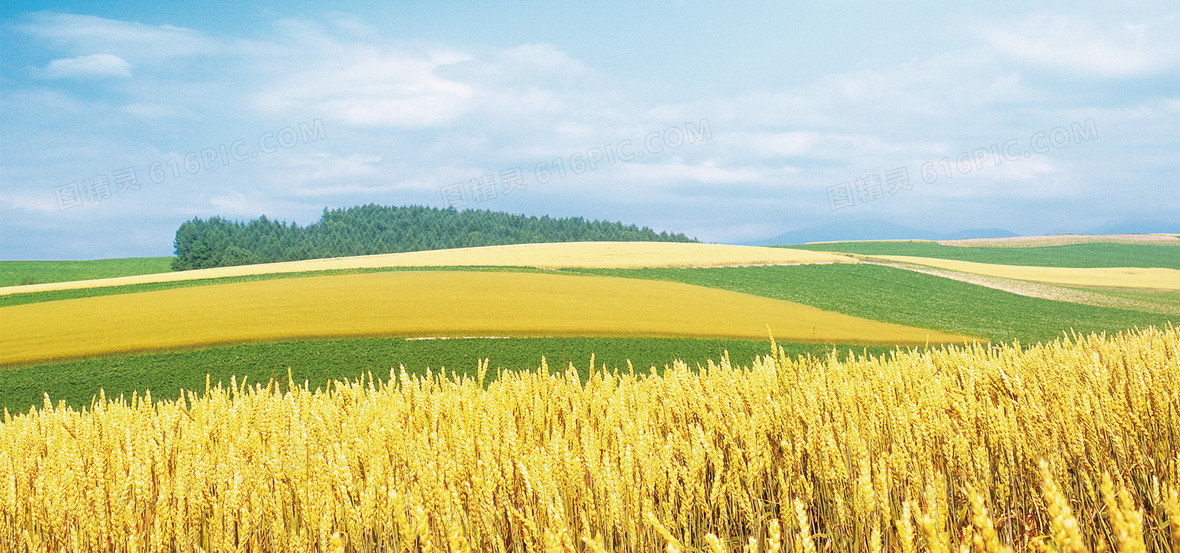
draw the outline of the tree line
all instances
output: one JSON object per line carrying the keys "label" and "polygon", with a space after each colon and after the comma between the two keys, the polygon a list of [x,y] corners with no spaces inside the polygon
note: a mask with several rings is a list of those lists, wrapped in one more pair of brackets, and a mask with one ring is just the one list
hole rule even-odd
{"label": "tree line", "polygon": [[232,221],[219,217],[195,218],[182,224],[176,232],[174,243],[176,257],[172,262],[173,270],[182,270],[309,259],[467,247],[546,242],[589,241],[643,241],[696,242],[683,234],[658,233],[650,228],[605,221],[589,221],[580,217],[564,218],[537,217],[482,210],[443,209],[419,206],[382,206],[371,204],[345,209],[325,209],[319,220],[305,227],[261,217],[247,222]]}

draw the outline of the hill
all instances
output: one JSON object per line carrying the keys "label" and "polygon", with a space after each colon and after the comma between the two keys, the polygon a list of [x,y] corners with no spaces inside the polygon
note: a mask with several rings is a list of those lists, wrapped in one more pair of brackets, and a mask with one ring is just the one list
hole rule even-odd
{"label": "hill", "polygon": [[[82,361],[17,363],[0,369],[0,406],[19,412],[43,403],[44,396],[86,407],[101,388],[111,397],[151,389],[153,398],[175,398],[181,389],[203,389],[205,374],[228,383],[233,376],[263,382],[292,372],[296,381],[318,383],[405,366],[409,374],[426,374],[427,368],[473,372],[477,360],[490,359],[492,368],[531,368],[546,358],[552,368],[576,363],[584,379],[591,354],[611,368],[664,366],[679,358],[694,366],[725,352],[743,364],[766,352],[766,324],[791,355],[861,352],[885,356],[891,348],[867,346],[873,336],[818,337],[819,332],[853,330],[839,321],[807,328],[798,310],[751,303],[755,297],[788,302],[858,319],[1024,344],[1052,341],[1066,332],[1113,334],[1130,329],[1174,324],[1180,308],[1175,291],[1067,287],[867,259],[863,256],[905,255],[1001,265],[1087,269],[1129,267],[1179,268],[1175,246],[1115,243],[1091,243],[1044,247],[961,247],[911,241],[818,244],[795,248],[764,248],[695,243],[569,243],[498,246],[238,266],[110,279],[0,287],[0,343],[15,339],[28,325],[43,324],[35,339],[0,345],[0,359],[32,346],[55,351],[49,357],[88,356]],[[733,320],[733,299],[670,293],[657,285],[641,293],[613,294],[638,283],[589,289],[574,280],[538,279],[538,275],[609,277],[673,282],[746,295],[741,321]],[[435,332],[414,331],[408,303],[429,308]],[[264,322],[251,334],[234,336],[230,313]],[[87,345],[104,349],[87,354],[60,350]],[[156,306],[155,319],[126,318]],[[634,330],[637,323],[649,332],[619,337],[614,331]],[[489,303],[513,304],[511,318]],[[560,332],[568,324],[579,324],[580,336]],[[536,326],[528,329],[507,326],[514,318]],[[573,285],[573,294],[549,285],[561,282]],[[571,304],[591,294],[593,307]],[[359,293],[364,303],[340,304]],[[275,311],[303,308],[302,316]],[[644,305],[660,306],[653,311],[634,313]],[[339,283],[330,294],[325,284]],[[125,355],[118,351],[151,350]]]}
{"label": "hill", "polygon": [[248,222],[231,221],[218,217],[191,220],[182,224],[177,231],[174,243],[176,258],[171,265],[175,271],[251,264],[456,248],[547,242],[601,241],[664,242],[696,242],[682,234],[669,234],[618,222],[590,221],[579,217],[567,218],[534,217],[482,210],[458,210],[415,206],[401,207],[370,204],[346,209],[324,210],[320,220],[305,227],[269,220],[264,216]]}
{"label": "hill", "polygon": [[[94,294],[98,289],[224,279],[290,275],[328,271],[346,271],[422,267],[522,267],[552,269],[563,268],[609,268],[688,267],[761,265],[790,265],[816,263],[854,263],[855,259],[844,255],[789,248],[772,248],[694,243],[643,242],[565,242],[492,246],[294,261],[201,269],[176,272],[132,273],[117,277],[8,286],[0,286],[0,306],[6,305],[3,297],[47,292],[80,291]],[[52,268],[61,262],[42,262]],[[4,262],[0,262],[0,275],[4,274]]]}

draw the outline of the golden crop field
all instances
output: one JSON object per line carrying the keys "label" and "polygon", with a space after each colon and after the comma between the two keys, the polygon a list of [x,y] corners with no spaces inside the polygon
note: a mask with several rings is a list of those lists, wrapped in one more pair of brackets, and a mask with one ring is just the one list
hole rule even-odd
{"label": "golden crop field", "polygon": [[913,264],[982,275],[1062,285],[1075,286],[1163,290],[1180,290],[1180,270],[1164,268],[1080,268],[1004,265],[910,256],[886,255],[875,255],[870,258]]}
{"label": "golden crop field", "polygon": [[485,267],[496,266],[551,268],[622,268],[835,263],[856,263],[855,259],[845,255],[794,249],[693,243],[639,242],[574,242],[512,245],[453,249],[249,265],[79,281],[0,287],[0,295],[70,289],[113,286],[299,272],[397,267],[432,267],[455,266]]}
{"label": "golden crop field", "polygon": [[177,401],[98,401],[84,411],[50,404],[0,423],[0,541],[8,551],[292,551],[348,552],[491,551],[710,551],[931,551],[1180,551],[1180,331],[1151,328],[1128,336],[1079,338],[1026,348],[974,346],[853,360],[788,358],[780,352],[738,369],[725,360],[696,372],[679,363],[662,375],[596,371],[581,380],[576,371],[504,373],[487,383],[482,365],[477,377],[393,375],[388,382],[344,382],[322,391],[293,383],[213,387]]}
{"label": "golden crop field", "polygon": [[407,271],[279,279],[182,288],[0,307],[0,365],[113,353],[292,338],[359,336],[602,336],[766,338],[768,328],[784,339],[819,342],[905,344],[964,342],[970,338],[853,317],[795,303],[686,284],[607,277],[505,272]]}

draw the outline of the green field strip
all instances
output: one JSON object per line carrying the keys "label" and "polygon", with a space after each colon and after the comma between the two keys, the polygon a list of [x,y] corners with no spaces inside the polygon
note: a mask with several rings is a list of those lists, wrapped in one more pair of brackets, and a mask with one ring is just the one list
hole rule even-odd
{"label": "green field strip", "polygon": [[1180,269],[1180,247],[1172,245],[1161,245],[1094,243],[1032,247],[969,247],[949,246],[927,241],[870,241],[866,242],[845,242],[819,243],[788,247],[798,249],[864,255],[903,255],[1005,265],[1087,268],[1133,267],[1152,267]]}
{"label": "green field strip", "polygon": [[1132,310],[1100,307],[1023,296],[977,285],[891,267],[867,264],[691,269],[658,269],[578,271],[607,275],[670,280],[792,301],[863,318],[985,337],[998,342],[1019,341],[1026,344],[1054,340],[1066,332],[1114,332],[1152,325],[1159,326],[1180,321],[1180,317]]}
{"label": "green field strip", "polygon": [[[371,372],[375,378],[388,379],[390,369],[404,366],[408,374],[425,374],[428,369],[475,375],[479,360],[489,359],[489,379],[494,377],[497,369],[530,371],[539,367],[543,357],[551,371],[564,371],[571,362],[584,377],[593,353],[596,367],[627,371],[628,359],[637,372],[648,372],[652,366],[661,368],[679,358],[693,367],[719,360],[726,351],[734,364],[749,365],[755,357],[771,353],[769,341],[639,338],[563,338],[557,338],[408,340],[396,338],[363,338],[279,341],[153,353],[142,353],[62,362],[31,364],[0,371],[0,406],[14,414],[42,404],[47,393],[51,402],[64,401],[73,407],[88,407],[101,388],[108,397],[129,396],[150,389],[154,400],[176,398],[180,390],[203,391],[207,374],[215,387],[219,381],[227,385],[232,377],[265,384],[272,379],[286,382],[289,367],[293,380],[319,386],[338,379],[356,379]],[[880,355],[895,349],[882,346],[840,346],[779,343],[789,355],[826,355],[831,352]]]}

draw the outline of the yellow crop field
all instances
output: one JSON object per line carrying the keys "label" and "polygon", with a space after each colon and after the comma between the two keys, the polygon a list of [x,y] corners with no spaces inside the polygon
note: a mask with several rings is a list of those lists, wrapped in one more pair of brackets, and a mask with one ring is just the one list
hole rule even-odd
{"label": "yellow crop field", "polygon": [[1025,348],[975,346],[845,361],[768,355],[741,369],[724,360],[698,372],[679,364],[662,375],[596,371],[584,380],[574,371],[506,373],[487,383],[483,366],[476,377],[390,375],[388,382],[338,383],[326,391],[288,383],[208,389],[176,401],[97,401],[85,411],[50,404],[0,422],[0,543],[5,551],[500,552],[549,551],[670,552],[1180,551],[1180,331],[1151,328],[1128,336],[1079,338]]}
{"label": "yellow crop field", "polygon": [[249,265],[79,281],[0,287],[0,295],[19,293],[233,277],[266,274],[395,267],[431,267],[458,266],[479,267],[498,266],[552,268],[619,268],[810,264],[815,263],[856,263],[855,259],[845,255],[796,249],[690,243],[640,242],[571,242],[479,247]]}
{"label": "yellow crop field", "polygon": [[880,255],[872,258],[990,276],[1062,285],[1163,290],[1180,290],[1180,270],[1164,268],[1070,268],[1004,265],[908,256]]}
{"label": "yellow crop field", "polygon": [[111,353],[290,338],[345,336],[613,336],[766,338],[768,326],[780,339],[872,344],[963,342],[969,338],[852,317],[784,301],[685,284],[619,278],[507,272],[411,271],[309,277],[234,283],[0,307],[0,365]]}

